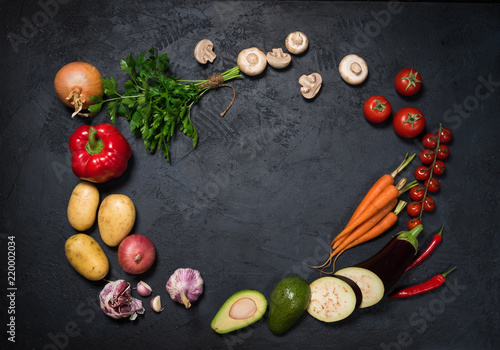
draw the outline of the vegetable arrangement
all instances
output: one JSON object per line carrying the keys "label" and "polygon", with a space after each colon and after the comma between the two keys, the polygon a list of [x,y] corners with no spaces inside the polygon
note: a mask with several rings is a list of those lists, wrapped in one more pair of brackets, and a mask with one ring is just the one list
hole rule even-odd
{"label": "vegetable arrangement", "polygon": [[[441,241],[443,228],[434,237],[426,249],[415,258],[418,251],[418,236],[422,231],[422,212],[434,210],[435,202],[426,194],[439,190],[440,183],[434,176],[445,172],[444,160],[449,154],[449,148],[444,144],[452,139],[451,131],[440,126],[438,133],[425,135],[421,143],[427,148],[418,154],[423,165],[414,171],[416,180],[407,184],[405,178],[394,184],[395,178],[416,156],[406,157],[394,172],[381,176],[364,196],[345,227],[330,243],[330,256],[324,264],[314,267],[322,272],[332,264],[331,276],[321,277],[310,283],[297,276],[289,276],[278,283],[269,298],[269,330],[276,335],[285,333],[297,323],[305,311],[318,320],[329,323],[343,320],[357,309],[373,306],[390,293],[402,275],[427,259]],[[107,104],[106,111],[114,124],[118,116],[125,117],[132,132],[143,139],[146,149],[152,152],[159,151],[170,162],[170,141],[177,128],[192,139],[193,147],[197,146],[198,134],[191,120],[191,109],[205,93],[214,88],[228,86],[233,89],[233,100],[221,116],[232,106],[236,90],[225,82],[241,77],[240,73],[253,76],[263,73],[268,63],[277,70],[290,65],[291,57],[280,48],[266,54],[254,46],[240,52],[236,67],[204,80],[181,80],[167,73],[169,66],[167,53],[159,55],[154,48],[135,57],[131,55],[120,61],[121,69],[130,76],[121,90],[113,77],[104,79],[94,66],[83,62],[67,65],[56,74],[55,84],[57,95],[65,104],[75,109],[73,115],[88,116],[95,115]],[[102,241],[109,247],[117,247],[118,263],[124,272],[135,275],[143,274],[152,268],[156,259],[156,249],[150,238],[140,234],[131,234],[135,223],[136,211],[132,198],[121,194],[110,194],[99,204],[99,191],[95,185],[120,176],[126,171],[131,152],[130,146],[122,134],[111,124],[103,123],[94,127],[87,125],[79,127],[70,138],[69,146],[72,154],[72,167],[76,176],[86,181],[75,186],[68,205],[68,221],[75,230],[86,231],[97,222]],[[237,330],[259,321],[268,308],[267,298],[258,290],[244,289],[234,293],[226,300],[212,320],[211,328],[221,334]],[[65,245],[66,256],[71,266],[84,277],[93,281],[103,280],[109,272],[109,262],[104,251],[95,240],[84,232],[70,236]],[[107,283],[99,295],[101,310],[110,317],[134,319],[145,312],[141,299],[132,298],[132,288],[126,280],[118,279]],[[408,231],[399,232],[377,254],[358,264],[335,272],[336,261],[345,251],[380,236],[396,224],[400,213],[405,208],[414,217],[407,223]],[[189,309],[204,291],[204,281],[199,271],[189,268],[178,268],[168,279],[165,289],[172,300]],[[392,121],[395,132],[405,138],[417,137],[425,128],[425,116],[415,107],[405,107],[397,112]],[[368,73],[367,63],[358,55],[348,55],[339,63],[339,72],[344,81],[352,85],[362,84]],[[392,110],[390,102],[381,95],[373,95],[363,104],[363,113],[369,122],[380,123],[388,119]],[[405,96],[416,94],[421,89],[422,79],[416,70],[410,68],[400,71],[393,82],[398,93]],[[389,298],[402,298],[430,291],[441,285],[454,268],[421,284],[392,293]],[[315,98],[322,85],[322,78],[317,72],[299,78],[301,96],[307,99]],[[285,45],[291,54],[301,54],[307,50],[309,41],[303,32],[293,32],[287,37]],[[150,308],[159,314],[163,308],[160,294],[153,295],[153,288],[142,279],[135,288],[142,298],[150,297]],[[216,57],[211,40],[201,40],[194,51],[195,59],[201,64],[212,63]],[[410,204],[398,198],[408,190],[412,200]],[[422,187],[417,181],[425,181]]]}

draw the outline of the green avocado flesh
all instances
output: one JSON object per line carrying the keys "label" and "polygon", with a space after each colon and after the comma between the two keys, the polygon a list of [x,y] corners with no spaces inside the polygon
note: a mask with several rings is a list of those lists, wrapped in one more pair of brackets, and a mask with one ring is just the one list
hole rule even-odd
{"label": "green avocado flesh", "polygon": [[284,333],[292,327],[307,308],[310,302],[311,292],[309,283],[299,276],[292,275],[285,278],[278,283],[272,293],[269,304],[269,327],[272,333],[278,335]]}
{"label": "green avocado flesh", "polygon": [[220,334],[228,333],[245,327],[261,319],[267,308],[267,301],[263,294],[255,290],[242,290],[235,293],[230,297],[226,301],[219,310],[211,322],[211,326],[214,331]]}

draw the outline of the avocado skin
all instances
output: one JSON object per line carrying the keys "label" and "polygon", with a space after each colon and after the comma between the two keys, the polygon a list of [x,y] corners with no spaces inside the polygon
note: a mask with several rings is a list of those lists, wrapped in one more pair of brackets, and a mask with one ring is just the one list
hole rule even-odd
{"label": "avocado skin", "polygon": [[276,286],[271,295],[269,305],[269,318],[268,320],[269,328],[273,334],[280,335],[289,330],[296,322],[307,308],[310,302],[311,292],[309,283],[299,276],[291,275],[281,280]]}

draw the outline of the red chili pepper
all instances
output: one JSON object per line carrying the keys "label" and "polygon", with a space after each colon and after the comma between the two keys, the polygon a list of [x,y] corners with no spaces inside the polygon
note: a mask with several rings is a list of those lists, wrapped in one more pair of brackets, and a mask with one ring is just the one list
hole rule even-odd
{"label": "red chili pepper", "polygon": [[406,272],[411,269],[418,265],[423,261],[434,251],[437,246],[442,240],[442,230],[443,232],[444,225],[442,225],[440,232],[435,235],[430,243],[427,247],[418,257],[414,259],[410,265],[406,268],[405,272]]}
{"label": "red chili pepper", "polygon": [[447,275],[457,268],[455,267],[443,274],[439,274],[433,277],[427,281],[423,283],[403,289],[389,296],[390,299],[399,298],[403,298],[424,293],[432,290],[437,288],[443,284],[444,284]]}
{"label": "red chili pepper", "polygon": [[84,180],[96,183],[102,183],[122,175],[128,166],[128,161],[131,156],[131,149],[129,143],[116,127],[108,123],[101,123],[94,127],[87,125],[83,125],[77,128],[71,136],[69,140],[69,148],[72,154],[72,169],[76,176]]}

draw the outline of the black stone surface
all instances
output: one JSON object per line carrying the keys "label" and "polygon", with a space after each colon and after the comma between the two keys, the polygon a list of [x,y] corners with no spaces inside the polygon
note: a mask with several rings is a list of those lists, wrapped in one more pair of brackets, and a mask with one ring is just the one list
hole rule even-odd
{"label": "black stone surface", "polygon": [[[0,132],[1,170],[0,175],[1,345],[8,349],[424,349],[500,349],[498,250],[499,175],[500,7],[494,3],[472,3],[261,1],[125,1],[43,1],[1,2],[2,34],[1,47]],[[283,46],[286,35],[293,30],[304,31],[311,41],[307,52],[292,59],[292,65],[282,72],[269,67],[258,77],[244,77],[233,82],[238,97],[224,119],[218,116],[232,98],[230,88],[211,91],[193,109],[192,117],[201,138],[195,150],[188,139],[178,132],[172,143],[172,163],[146,151],[141,140],[132,135],[124,118],[115,123],[129,141],[134,152],[125,175],[98,186],[102,198],[114,192],[129,195],[136,205],[137,219],[133,232],[148,235],[157,247],[158,259],[152,270],[141,277],[125,274],[118,265],[116,250],[103,245],[96,226],[87,232],[102,244],[112,266],[107,279],[146,280],[161,297],[166,310],[157,315],[149,309],[149,298],[143,299],[147,312],[135,321],[118,322],[103,315],[96,304],[104,282],[88,282],[73,270],[64,257],[64,241],[74,233],[65,216],[71,190],[79,181],[71,171],[68,137],[80,124],[110,122],[104,111],[91,119],[70,118],[70,111],[54,95],[53,79],[60,66],[73,61],[87,61],[98,67],[104,76],[125,80],[118,61],[132,53],[136,55],[153,46],[169,54],[173,74],[185,79],[200,79],[235,66],[238,52],[253,45],[266,51]],[[384,300],[372,308],[359,310],[346,320],[332,324],[322,323],[305,314],[298,324],[284,336],[276,337],[268,330],[266,317],[248,328],[220,337],[209,328],[212,318],[228,296],[239,289],[259,289],[268,299],[278,280],[292,273],[312,281],[320,275],[302,263],[317,264],[326,258],[329,241],[338,233],[369,186],[383,173],[394,170],[405,154],[421,152],[420,138],[405,140],[396,135],[390,122],[375,126],[366,121],[360,110],[365,98],[378,93],[389,98],[394,111],[409,105],[423,110],[428,124],[424,132],[436,132],[440,122],[453,130],[454,138],[439,192],[434,196],[438,209],[423,216],[425,229],[419,240],[424,247],[444,223],[444,241],[432,257],[399,280],[399,287],[417,283],[457,265],[444,288],[407,300]],[[177,267],[199,268],[205,280],[205,293],[189,310],[169,299],[164,287],[169,276]],[[341,59],[352,52],[366,58],[371,73],[362,86],[349,86],[341,80],[337,67]],[[351,251],[338,260],[337,268],[350,266],[374,254],[396,233],[405,228],[409,216],[403,212],[397,225],[383,236]],[[403,67],[419,68],[424,80],[423,91],[411,99],[397,95],[392,78]],[[315,72],[322,74],[324,84],[317,98],[309,102],[300,96],[298,77]],[[212,39],[218,56],[214,63],[203,67],[193,59],[194,46],[202,38]],[[401,174],[413,180],[413,169],[420,164],[417,159]],[[15,272],[14,290],[8,290],[9,271]]]}

